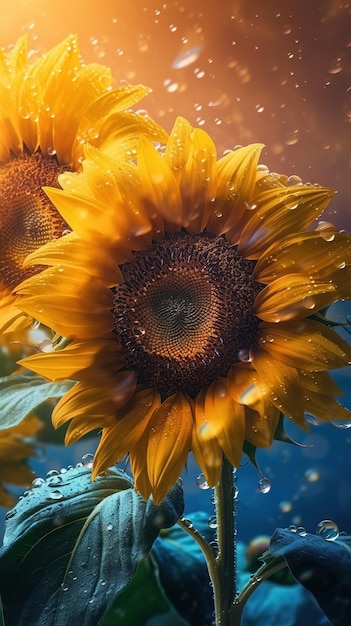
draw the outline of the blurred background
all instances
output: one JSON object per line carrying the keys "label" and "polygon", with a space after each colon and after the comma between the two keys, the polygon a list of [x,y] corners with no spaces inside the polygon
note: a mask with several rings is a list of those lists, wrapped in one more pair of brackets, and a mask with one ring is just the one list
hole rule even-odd
{"label": "blurred background", "polygon": [[[219,155],[236,145],[257,141],[267,144],[261,160],[272,170],[300,176],[304,182],[316,182],[338,190],[323,218],[348,231],[351,227],[351,153],[351,3],[346,0],[323,0],[308,3],[289,0],[221,0],[213,1],[195,0],[166,2],[151,0],[89,0],[51,0],[1,0],[0,45],[8,49],[23,33],[28,33],[31,46],[36,52],[51,48],[70,33],[77,33],[82,54],[86,62],[98,62],[111,67],[116,84],[125,82],[144,83],[154,90],[141,104],[142,108],[170,131],[178,114],[213,135]],[[321,519],[330,518],[351,534],[351,430],[319,425],[311,426],[311,435],[288,426],[288,434],[306,447],[277,443],[268,451],[258,451],[260,470],[271,482],[271,489],[262,494],[257,487],[260,476],[251,464],[244,464],[238,471],[239,505],[238,522],[239,538],[246,541],[261,533],[272,534],[276,526],[303,525],[311,533]],[[94,452],[96,441],[89,439],[67,450],[57,446],[42,447],[38,460],[31,464],[38,475],[45,476],[47,470],[77,463],[83,454]],[[191,458],[184,474],[187,510],[205,509],[212,515],[211,492],[196,486],[197,469]],[[338,374],[337,381],[344,391],[343,402],[351,409],[350,370]],[[335,321],[351,319],[351,303],[333,307]]]}

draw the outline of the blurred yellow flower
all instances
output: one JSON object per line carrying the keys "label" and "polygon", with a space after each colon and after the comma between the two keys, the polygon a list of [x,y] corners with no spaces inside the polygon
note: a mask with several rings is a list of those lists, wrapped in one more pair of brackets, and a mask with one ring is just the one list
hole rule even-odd
{"label": "blurred yellow flower", "polygon": [[26,487],[31,485],[34,475],[32,470],[28,467],[27,462],[28,458],[36,456],[33,446],[27,441],[31,438],[38,432],[42,425],[41,421],[35,417],[28,417],[16,426],[8,429],[0,430],[0,506],[11,507],[14,502],[14,498],[7,491],[5,485],[10,484]]}
{"label": "blurred yellow flower", "polygon": [[137,137],[142,133],[154,141],[165,140],[166,134],[151,119],[127,110],[148,93],[149,89],[140,85],[126,85],[114,89],[110,70],[102,65],[94,64],[85,65],[81,59],[76,36],[70,36],[46,54],[37,57],[27,50],[27,37],[21,37],[11,52],[0,51],[0,298],[0,331],[10,332],[27,325],[29,321],[17,308],[12,292],[18,283],[39,268],[22,269],[22,262],[28,254],[51,239],[61,236],[69,228],[40,188],[44,185],[58,187],[57,176],[67,170],[80,171],[84,144],[86,140],[108,152],[123,152],[132,155]]}
{"label": "blurred yellow flower", "polygon": [[340,392],[327,372],[351,362],[351,348],[318,313],[339,298],[351,297],[351,237],[323,222],[311,229],[333,195],[332,190],[311,184],[294,184],[285,176],[270,173],[258,163],[262,145],[243,146],[218,159],[212,139],[201,129],[193,129],[186,120],[178,118],[163,154],[141,136],[136,161],[122,163],[87,145],[83,171],[78,177],[68,173],[59,177],[63,190],[45,189],[49,197],[73,232],[30,255],[25,264],[47,264],[53,266],[25,281],[19,289],[23,310],[72,341],[65,349],[26,358],[20,363],[50,379],[71,378],[80,381],[57,404],[52,417],[56,428],[70,420],[65,441],[70,444],[93,429],[103,429],[94,461],[93,477],[129,453],[137,490],[159,503],[177,479],[192,449],[210,487],[218,482],[223,452],[234,466],[239,465],[245,440],[258,447],[270,447],[281,413],[306,429],[305,414],[310,413],[322,420],[350,419],[351,413],[334,400]]}

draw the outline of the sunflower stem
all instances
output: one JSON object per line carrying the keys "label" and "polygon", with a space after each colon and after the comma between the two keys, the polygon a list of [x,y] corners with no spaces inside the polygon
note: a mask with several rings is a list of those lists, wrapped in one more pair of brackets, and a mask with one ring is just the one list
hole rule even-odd
{"label": "sunflower stem", "polygon": [[236,585],[236,518],[235,520],[236,507],[234,477],[233,467],[226,457],[223,457],[220,479],[215,489],[215,501],[217,524],[218,546],[218,554],[216,560],[216,575],[212,577],[212,581],[214,594],[215,612],[215,620],[216,626],[230,626],[231,622],[230,612],[237,592]]}

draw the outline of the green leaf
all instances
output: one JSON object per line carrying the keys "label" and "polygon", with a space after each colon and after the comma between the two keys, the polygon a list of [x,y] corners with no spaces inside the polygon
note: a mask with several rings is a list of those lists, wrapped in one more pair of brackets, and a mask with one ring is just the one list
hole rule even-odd
{"label": "green leaf", "polygon": [[18,424],[37,407],[45,401],[51,398],[58,398],[62,396],[77,383],[74,381],[69,380],[54,382],[49,382],[45,379],[39,376],[31,376],[19,375],[17,376],[8,376],[0,379],[0,429],[6,429]]}
{"label": "green leaf", "polygon": [[152,559],[147,557],[138,567],[135,575],[127,587],[118,597],[107,614],[99,624],[99,626],[110,626],[113,624],[123,623],[123,626],[139,624],[144,624],[150,618],[167,612],[171,609],[171,605],[165,596],[159,584]]}
{"label": "green leaf", "polygon": [[174,524],[182,514],[184,504],[182,490],[178,484],[171,490],[161,505],[155,506],[151,499],[146,501],[134,491],[131,481],[123,471],[112,468],[92,482],[90,468],[74,468],[63,474],[50,477],[38,488],[32,489],[8,514],[3,547],[0,553],[0,590],[3,601],[6,626],[66,626],[71,623],[86,626],[98,623],[110,606],[117,595],[123,591],[132,578],[138,565],[148,554],[161,528],[166,528]]}

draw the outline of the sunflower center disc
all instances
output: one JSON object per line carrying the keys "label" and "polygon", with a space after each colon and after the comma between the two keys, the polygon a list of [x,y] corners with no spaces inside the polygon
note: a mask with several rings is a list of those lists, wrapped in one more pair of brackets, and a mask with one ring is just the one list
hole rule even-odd
{"label": "sunflower center disc", "polygon": [[0,265],[1,280],[10,288],[15,287],[20,281],[41,269],[39,266],[27,269],[22,268],[23,261],[27,255],[52,239],[61,237],[67,226],[44,192],[41,187],[45,185],[59,187],[57,179],[58,175],[69,168],[60,165],[55,157],[46,157],[39,151],[33,154],[22,153],[17,156],[11,156],[9,160],[0,166]]}
{"label": "sunflower center disc", "polygon": [[224,237],[212,238],[205,233],[194,235],[182,232],[166,236],[162,242],[154,242],[148,249],[134,253],[135,260],[121,265],[124,281],[114,289],[114,329],[125,349],[127,365],[137,371],[139,382],[156,388],[165,396],[180,390],[194,397],[202,387],[208,385],[219,376],[225,376],[232,365],[246,354],[256,339],[258,322],[252,311],[255,297],[262,287],[251,277],[255,262],[243,259],[234,247],[230,247]]}

